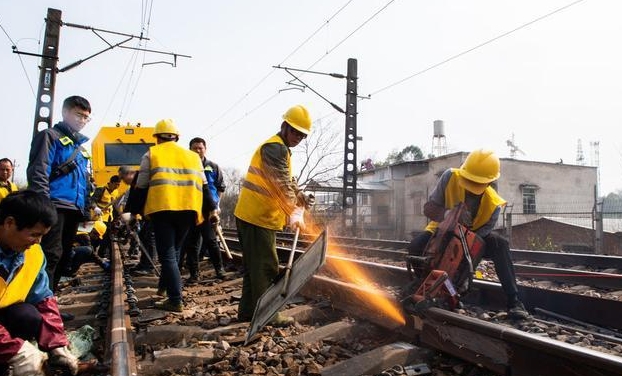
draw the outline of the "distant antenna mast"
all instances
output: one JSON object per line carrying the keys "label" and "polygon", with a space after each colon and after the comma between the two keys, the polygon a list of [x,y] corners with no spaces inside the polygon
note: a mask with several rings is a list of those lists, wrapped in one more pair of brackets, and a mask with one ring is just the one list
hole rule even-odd
{"label": "distant antenna mast", "polygon": [[433,128],[434,132],[433,137],[432,154],[437,157],[447,154],[447,150],[446,139],[444,128],[444,122],[441,120],[434,120],[433,124]]}
{"label": "distant antenna mast", "polygon": [[576,164],[579,165],[584,166],[585,164],[585,159],[582,146],[582,142],[581,139],[578,139],[577,143],[577,147]]}
{"label": "distant antenna mast", "polygon": [[590,141],[591,155],[591,165],[597,167],[597,195],[599,194],[600,190],[600,175],[599,154],[599,141],[592,141],[591,143]]}
{"label": "distant antenna mast", "polygon": [[523,155],[525,155],[525,153],[519,148],[518,147],[515,142],[515,137],[513,132],[511,138],[505,142],[510,149],[510,158],[514,159],[516,156],[517,152]]}

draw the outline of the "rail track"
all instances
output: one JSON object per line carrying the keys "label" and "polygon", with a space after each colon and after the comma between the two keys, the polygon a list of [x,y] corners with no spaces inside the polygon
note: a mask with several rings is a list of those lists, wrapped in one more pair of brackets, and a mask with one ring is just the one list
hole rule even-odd
{"label": "rail track", "polygon": [[[285,312],[295,317],[298,324],[286,328],[264,327],[257,339],[243,346],[248,324],[235,320],[242,280],[235,264],[230,265],[230,277],[224,281],[216,279],[206,261],[202,262],[203,283],[184,287],[186,307],[183,313],[170,313],[153,309],[158,279],[154,276],[133,277],[125,268],[131,263],[118,243],[112,254],[113,272],[107,275],[92,265],[84,266],[78,278],[68,281],[59,298],[61,310],[77,316],[66,324],[68,331],[89,324],[97,329],[92,353],[100,360],[99,373],[113,375],[236,375],[251,374],[320,375],[425,374],[460,375],[622,375],[622,302],[525,286],[519,286],[525,303],[535,318],[521,322],[508,321],[503,311],[504,299],[499,284],[488,281],[476,281],[472,292],[464,298],[465,309],[455,313],[433,307],[422,317],[404,315],[396,303],[402,288],[409,280],[404,268],[329,253],[325,267],[307,283]],[[237,239],[228,236],[227,241],[237,263],[241,259]],[[291,247],[282,239],[278,256],[285,262]]]}
{"label": "rail track", "polygon": [[[511,253],[517,276],[522,279],[543,280],[567,284],[584,285],[605,290],[618,290],[622,293],[622,257],[586,254],[519,250],[513,249]],[[370,261],[398,265],[403,265],[407,253],[406,248],[409,242],[401,241],[340,237],[331,237],[331,244],[346,254]],[[283,244],[291,242],[292,234],[284,233],[279,233],[277,240]],[[313,238],[306,236],[302,236],[299,241],[302,247],[308,245]],[[236,234],[232,229],[225,232],[229,238],[234,239]]]}

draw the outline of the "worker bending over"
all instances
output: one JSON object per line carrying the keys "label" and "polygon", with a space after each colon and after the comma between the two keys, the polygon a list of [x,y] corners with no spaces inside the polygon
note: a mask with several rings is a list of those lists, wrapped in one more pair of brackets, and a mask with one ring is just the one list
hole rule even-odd
{"label": "worker bending over", "polygon": [[424,206],[424,214],[432,220],[427,226],[422,234],[414,238],[408,248],[410,255],[421,256],[428,242],[447,212],[461,202],[466,204],[468,211],[461,217],[461,223],[471,229],[485,241],[484,256],[493,260],[496,272],[507,297],[508,315],[512,318],[525,318],[529,315],[519,298],[514,269],[510,256],[508,240],[492,231],[500,214],[501,208],[507,203],[490,185],[500,177],[500,159],[491,151],[480,149],[470,153],[461,167],[448,169],[442,174]]}
{"label": "worker bending over", "polygon": [[78,359],[66,348],[69,343],[65,334],[63,324],[56,300],[49,286],[45,257],[39,244],[42,237],[46,234],[57,219],[56,209],[48,198],[33,191],[26,190],[9,194],[0,204],[0,370],[3,374],[10,365],[13,370],[13,376],[44,376],[43,366],[48,357],[50,365],[60,367],[74,375],[78,372]]}

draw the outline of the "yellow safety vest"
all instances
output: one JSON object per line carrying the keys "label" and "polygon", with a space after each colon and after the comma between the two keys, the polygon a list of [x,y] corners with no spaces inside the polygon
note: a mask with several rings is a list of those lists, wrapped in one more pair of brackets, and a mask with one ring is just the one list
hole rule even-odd
{"label": "yellow safety vest", "polygon": [[8,283],[2,278],[0,278],[0,310],[17,303],[21,303],[25,301],[43,265],[44,259],[44,255],[39,244],[35,244],[24,251],[24,263],[14,275],[12,280]]}
{"label": "yellow safety vest", "polygon": [[[268,176],[264,167],[261,155],[261,149],[265,144],[272,143],[279,143],[284,145],[283,140],[278,135],[274,135],[263,143],[255,152],[252,158],[241,189],[234,213],[237,218],[260,227],[275,230],[280,230],[286,225],[286,213],[288,213],[293,205],[282,190],[275,179]],[[290,152],[287,155],[287,164],[289,172],[289,177],[291,180],[291,167]]]}
{"label": "yellow safety vest", "polygon": [[111,192],[108,191],[107,187],[104,187],[102,196],[96,204],[102,211],[101,220],[105,222],[109,222],[112,218],[112,205],[118,196],[118,190],[115,189]]}
{"label": "yellow safety vest", "polygon": [[[489,185],[483,193],[477,214],[475,215],[471,229],[476,230],[486,224],[490,219],[495,210],[500,206],[505,205],[506,201],[498,195],[498,193]],[[445,189],[445,208],[450,209],[454,207],[459,203],[465,201],[465,189],[459,184],[458,169],[452,169],[452,174]],[[431,221],[426,227],[425,231],[435,232],[439,222]]]}
{"label": "yellow safety vest", "polygon": [[203,167],[198,154],[192,151],[182,148],[173,141],[169,141],[150,147],[150,178],[147,199],[144,210],[146,215],[162,211],[195,211],[197,215],[196,224],[203,222],[202,208],[203,194],[202,190],[204,178]]}
{"label": "yellow safety vest", "polygon": [[[9,194],[13,192],[17,192],[18,188],[16,184],[12,182],[7,182],[7,186],[0,186],[0,201],[4,199]],[[9,188],[10,185],[10,190]]]}

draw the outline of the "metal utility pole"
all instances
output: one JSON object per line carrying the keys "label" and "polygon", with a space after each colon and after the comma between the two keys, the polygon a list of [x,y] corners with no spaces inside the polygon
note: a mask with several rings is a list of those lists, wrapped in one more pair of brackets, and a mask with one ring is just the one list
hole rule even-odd
{"label": "metal utility pole", "polygon": [[[48,8],[43,49],[41,54],[18,51],[17,46],[13,46],[13,53],[41,57],[40,73],[33,131],[33,138],[43,127],[52,128],[52,121],[56,75],[60,72],[64,72],[77,66],[84,62],[116,47],[126,49],[172,56],[174,63],[167,63],[175,67],[178,57],[190,58],[192,56],[122,45],[133,39],[150,40],[146,37],[139,36],[70,23],[63,22],[61,18],[62,12],[56,9]],[[60,69],[57,68],[60,30],[61,25],[91,31],[108,45],[106,48],[68,65]],[[107,41],[102,35],[103,33],[126,37],[126,39],[113,44]],[[145,63],[145,65],[155,63]]]}
{"label": "metal utility pole", "polygon": [[[347,72],[346,76],[336,73],[327,73],[277,66],[273,66],[273,68],[283,69],[295,79],[287,83],[291,85],[293,81],[299,81],[303,88],[308,88],[338,111],[345,114],[345,129],[344,162],[342,201],[343,230],[357,236],[358,231],[357,222],[357,160],[357,101],[358,97],[357,92],[357,60],[353,58],[348,59]],[[346,110],[341,109],[338,105],[330,101],[293,74],[292,71],[296,71],[330,76],[336,78],[346,78],[347,82],[346,89]]]}
{"label": "metal utility pole", "polygon": [[594,229],[594,253],[599,255],[603,254],[603,239],[604,235],[603,216],[603,200],[598,198],[598,189],[596,185],[594,188],[594,211],[593,215]]}
{"label": "metal utility pole", "polygon": [[345,124],[344,160],[343,183],[343,202],[342,202],[344,221],[344,229],[349,230],[353,235],[357,235],[357,163],[357,78],[357,59],[349,58],[347,68],[347,82],[346,101]]}
{"label": "metal utility pole", "polygon": [[41,59],[40,71],[38,88],[36,102],[35,117],[33,129],[33,138],[41,129],[52,127],[52,121],[54,97],[54,91],[56,78],[58,58],[59,37],[61,24],[61,11],[56,9],[48,8],[46,20],[46,28]]}

